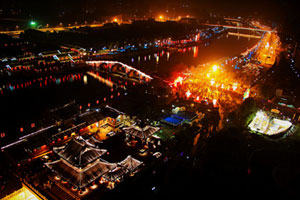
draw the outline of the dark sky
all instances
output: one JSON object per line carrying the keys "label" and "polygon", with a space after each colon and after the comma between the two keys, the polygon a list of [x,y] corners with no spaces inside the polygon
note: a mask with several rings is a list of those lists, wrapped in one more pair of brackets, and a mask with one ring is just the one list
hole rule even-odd
{"label": "dark sky", "polygon": [[113,13],[111,12],[124,12],[134,8],[138,8],[142,12],[149,9],[153,9],[164,10],[168,8],[168,5],[174,6],[175,5],[189,5],[189,10],[194,14],[198,14],[205,11],[214,11],[221,14],[236,16],[238,15],[245,16],[261,15],[267,17],[275,19],[286,18],[294,18],[299,16],[298,12],[297,0],[109,0],[38,0],[0,0],[0,8],[8,10],[6,8],[20,9],[24,12],[32,14],[36,17],[41,16],[48,16],[57,15],[64,11],[65,12],[75,14],[78,12],[84,12],[87,10],[97,12],[97,15],[108,15]]}

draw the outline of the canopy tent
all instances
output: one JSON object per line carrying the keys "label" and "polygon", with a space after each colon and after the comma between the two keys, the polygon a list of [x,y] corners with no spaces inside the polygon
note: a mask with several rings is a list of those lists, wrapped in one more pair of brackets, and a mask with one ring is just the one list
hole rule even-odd
{"label": "canopy tent", "polygon": [[117,167],[117,164],[113,163],[108,163],[97,160],[93,163],[83,168],[78,168],[71,165],[63,159],[60,159],[55,161],[46,163],[45,165],[72,185],[78,188],[82,188],[86,186],[90,183],[94,181],[101,176],[111,170]]}
{"label": "canopy tent", "polygon": [[78,167],[83,167],[97,159],[101,156],[107,152],[107,150],[103,149],[98,149],[94,147],[89,145],[85,140],[81,140],[75,139],[73,138],[69,143],[61,147],[54,147],[53,150],[56,153],[62,158],[68,162],[72,165]]}
{"label": "canopy tent", "polygon": [[102,176],[105,180],[113,182],[115,181],[119,178],[123,176],[123,175],[127,173],[126,169],[122,167],[117,167],[113,169],[107,173]]}
{"label": "canopy tent", "polygon": [[143,164],[143,162],[138,160],[134,158],[130,155],[128,156],[127,156],[124,160],[119,163],[118,164],[123,167],[127,170],[131,172],[135,171],[139,166]]}
{"label": "canopy tent", "polygon": [[135,136],[142,139],[145,139],[149,137],[158,131],[161,128],[157,127],[149,126],[148,125],[143,128],[142,128],[138,126],[132,126],[124,128],[123,129],[127,134]]}

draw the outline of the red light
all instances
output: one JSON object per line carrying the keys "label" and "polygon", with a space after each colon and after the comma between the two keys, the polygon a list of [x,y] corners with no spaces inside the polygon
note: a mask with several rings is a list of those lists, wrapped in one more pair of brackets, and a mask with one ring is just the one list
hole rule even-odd
{"label": "red light", "polygon": [[250,175],[252,171],[250,170],[252,169],[248,168],[248,174]]}

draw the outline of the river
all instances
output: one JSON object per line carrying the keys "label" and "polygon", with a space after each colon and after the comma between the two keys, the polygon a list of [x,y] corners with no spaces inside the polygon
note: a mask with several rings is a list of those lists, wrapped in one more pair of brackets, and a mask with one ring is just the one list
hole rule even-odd
{"label": "river", "polygon": [[[33,84],[22,87],[19,83],[19,88],[11,89],[0,96],[0,107],[2,119],[0,123],[0,133],[15,134],[11,132],[16,132],[20,135],[20,127],[24,127],[24,129],[30,129],[30,124],[47,117],[49,110],[56,107],[63,105],[73,100],[80,104],[86,105],[89,103],[93,104],[97,99],[101,103],[106,97],[108,102],[111,95],[111,89],[104,84],[87,75],[82,73],[79,78],[70,78],[76,74],[58,78],[53,81],[47,80],[37,81]],[[222,37],[212,42],[203,44],[199,46],[176,49],[143,55],[136,55],[132,57],[123,57],[120,61],[139,69],[149,74],[158,76],[167,79],[175,75],[188,67],[215,61],[223,57],[231,57],[236,56],[255,45],[259,40],[255,39],[240,38],[239,40],[235,37]]]}

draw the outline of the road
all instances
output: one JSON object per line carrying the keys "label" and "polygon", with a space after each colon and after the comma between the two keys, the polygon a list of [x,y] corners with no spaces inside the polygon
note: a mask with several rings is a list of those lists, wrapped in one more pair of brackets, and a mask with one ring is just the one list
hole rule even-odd
{"label": "road", "polygon": [[[63,31],[75,28],[79,28],[88,26],[92,28],[96,28],[101,27],[105,24],[101,23],[102,24],[92,24],[78,25],[63,27],[64,26],[52,27],[45,28],[35,29],[39,31],[45,32],[49,31],[50,32]],[[15,36],[20,34],[24,32],[26,30],[16,30],[12,31],[0,31],[0,34],[6,34]]]}

